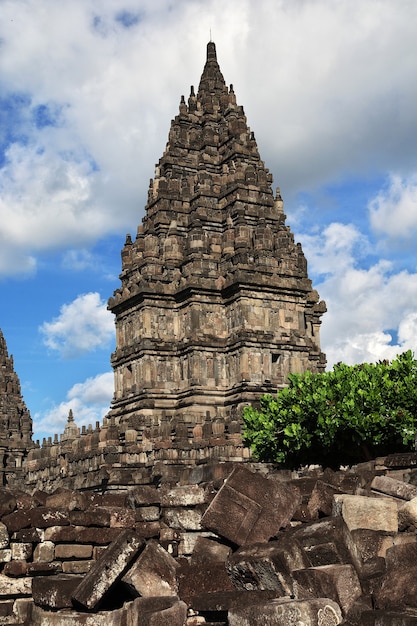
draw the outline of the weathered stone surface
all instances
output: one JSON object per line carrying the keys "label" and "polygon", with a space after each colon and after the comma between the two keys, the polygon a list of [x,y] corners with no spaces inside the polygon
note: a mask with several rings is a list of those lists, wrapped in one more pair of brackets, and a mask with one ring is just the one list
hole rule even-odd
{"label": "weathered stone surface", "polygon": [[108,548],[101,556],[85,577],[73,594],[73,598],[76,603],[90,610],[95,608],[103,598],[111,586],[123,573],[125,569],[132,560],[143,548],[145,544],[143,540],[135,535],[134,531],[128,530],[124,530],[119,536]]}
{"label": "weathered stone surface", "polygon": [[58,488],[53,494],[46,497],[44,507],[60,508],[64,508],[70,511],[78,510],[83,511],[88,508],[89,500],[88,496],[84,493],[62,488]]}
{"label": "weathered stone surface", "polygon": [[42,507],[38,507],[30,511],[30,519],[31,525],[37,528],[47,528],[51,526],[62,526],[69,525],[69,515],[68,510],[64,508]]}
{"label": "weathered stone surface", "polygon": [[377,610],[375,611],[367,611],[362,613],[360,626],[417,626],[417,614],[411,614],[404,611],[387,611]]}
{"label": "weathered stone surface", "polygon": [[179,597],[189,606],[193,607],[193,598],[202,593],[211,593],[221,591],[231,591],[235,589],[227,573],[225,564],[220,562],[195,563],[191,563],[186,560],[181,560],[177,573],[177,577],[179,585]]}
{"label": "weathered stone surface", "polygon": [[31,525],[31,521],[29,512],[22,510],[16,510],[9,514],[2,517],[2,523],[4,523],[7,528],[9,533],[12,533],[28,527]]}
{"label": "weathered stone surface", "polygon": [[417,497],[416,497],[399,506],[398,511],[398,518],[399,528],[403,529],[407,528],[411,526],[416,527],[417,525]]}
{"label": "weathered stone surface", "polygon": [[329,565],[298,570],[293,572],[293,576],[297,583],[295,590],[297,598],[325,597],[334,600],[340,607],[346,616],[357,599],[362,595],[362,591],[359,579],[352,565]]}
{"label": "weathered stone surface", "polygon": [[346,495],[336,495],[334,498],[334,515],[341,515],[350,531],[358,528],[382,531],[396,533],[398,530],[398,524],[397,505],[393,500],[386,498],[373,498],[364,496]]}
{"label": "weathered stone surface", "polygon": [[207,503],[212,497],[208,490],[199,485],[181,485],[174,487],[161,489],[161,506],[166,507],[187,507]]}
{"label": "weathered stone surface", "polygon": [[129,490],[128,499],[131,508],[147,505],[159,504],[161,496],[161,490],[156,488],[155,486],[147,485],[136,486],[134,489]]}
{"label": "weathered stone surface", "polygon": [[0,598],[14,597],[29,596],[31,595],[31,589],[32,579],[28,577],[26,578],[11,578],[0,573]]}
{"label": "weathered stone surface", "polygon": [[417,486],[408,484],[401,480],[397,480],[388,476],[380,475],[376,475],[372,481],[371,486],[372,489],[390,496],[406,500],[411,500],[417,497]]}
{"label": "weathered stone surface", "polygon": [[91,559],[93,551],[93,546],[88,544],[60,544],[55,547],[55,559]]}
{"label": "weathered stone surface", "polygon": [[8,547],[10,539],[9,538],[9,532],[7,528],[4,524],[0,522],[0,549],[3,549]]}
{"label": "weathered stone surface", "polygon": [[9,577],[17,578],[22,576],[26,576],[28,569],[28,563],[24,560],[14,560],[6,563],[3,569],[3,574]]}
{"label": "weathered stone surface", "polygon": [[291,532],[291,536],[297,540],[309,562],[311,566],[315,567],[323,565],[357,563],[358,557],[351,535],[344,521],[340,516],[335,518],[324,518],[318,521],[302,525]]}
{"label": "weathered stone surface", "polygon": [[23,560],[28,559],[32,556],[33,548],[31,543],[21,543],[11,542],[10,547],[12,559],[17,560]]}
{"label": "weathered stone surface", "polygon": [[321,599],[301,600],[280,599],[257,604],[253,606],[231,609],[229,612],[229,626],[264,626],[267,624],[271,626],[297,626],[303,624],[303,626],[336,626],[342,623],[342,616],[339,606],[334,602],[327,598],[319,598]]}
{"label": "weathered stone surface", "polygon": [[54,576],[37,577],[33,579],[32,586],[32,594],[35,604],[47,609],[60,609],[72,607],[72,595],[82,580],[82,577],[61,574]]}
{"label": "weathered stone surface", "polygon": [[277,597],[275,591],[270,590],[256,591],[247,591],[236,590],[232,591],[223,591],[207,593],[202,593],[193,597],[193,610],[206,613],[208,612],[212,613],[216,612],[223,613],[233,609],[254,605],[268,601]]}
{"label": "weathered stone surface", "polygon": [[242,590],[274,590],[277,597],[294,596],[294,587],[292,572],[309,566],[310,562],[296,539],[284,535],[277,541],[273,541],[263,544],[242,547],[230,556],[227,565],[229,575],[235,587]]}
{"label": "weathered stone surface", "polygon": [[65,609],[54,612],[47,610],[35,605],[32,611],[30,626],[120,626],[125,623],[126,613],[126,609],[120,609],[112,611],[104,611],[91,614],[74,611],[69,611]]}
{"label": "weathered stone surface", "polygon": [[103,545],[107,545],[116,539],[123,531],[118,528],[99,528],[89,527],[67,526],[54,526],[45,529],[45,540],[49,540],[58,543],[62,542],[81,543]]}
{"label": "weathered stone surface", "polygon": [[202,519],[202,525],[239,545],[249,544],[267,540],[277,534],[280,528],[287,525],[300,502],[299,492],[277,481],[269,480],[260,475],[250,471],[243,467],[237,467],[227,479],[222,487],[209,506]]}
{"label": "weathered stone surface", "polygon": [[226,562],[231,553],[231,549],[230,547],[212,539],[202,536],[198,536],[195,543],[191,556],[191,561],[196,562],[201,561],[205,562],[209,561],[220,562]]}
{"label": "weathered stone surface", "polygon": [[50,541],[44,541],[44,542],[37,544],[34,550],[33,555],[33,562],[52,562],[55,557],[55,544]]}
{"label": "weathered stone surface", "polygon": [[376,608],[387,609],[393,609],[402,608],[406,606],[412,607],[417,609],[417,543],[395,546],[388,549],[386,553],[386,572],[381,581],[380,588],[376,590],[374,596],[375,598]]}
{"label": "weathered stone surface", "polygon": [[135,510],[135,518],[137,522],[153,522],[159,520],[160,516],[160,508],[157,506],[142,506]]}
{"label": "weathered stone surface", "polygon": [[69,518],[70,524],[75,526],[98,527],[105,527],[110,526],[110,511],[108,508],[98,507],[80,511],[78,510],[74,510],[69,513]]}
{"label": "weathered stone surface", "polygon": [[43,529],[35,528],[25,528],[20,530],[13,533],[11,537],[12,541],[28,543],[35,543],[44,542],[44,537],[45,532]]}
{"label": "weathered stone surface", "polygon": [[54,561],[52,562],[47,562],[27,563],[27,574],[33,576],[48,576],[53,574],[62,573],[62,566],[61,562]]}
{"label": "weathered stone surface", "polygon": [[93,560],[85,560],[81,561],[66,561],[62,563],[62,572],[66,574],[84,574],[88,572],[94,564],[96,562]]}
{"label": "weathered stone surface", "polygon": [[4,487],[0,487],[0,518],[9,513],[13,512],[16,507],[16,499],[12,492]]}
{"label": "weathered stone surface", "polygon": [[169,526],[177,529],[194,531],[202,529],[201,522],[202,524],[202,512],[196,509],[178,508],[164,509],[163,521]]}
{"label": "weathered stone surface", "polygon": [[317,480],[308,503],[308,510],[312,519],[317,518],[319,513],[329,517],[332,513],[333,505],[333,498],[335,494],[342,494],[343,492],[337,487],[320,480]]}
{"label": "weathered stone surface", "polygon": [[11,559],[11,550],[9,549],[0,549],[0,563],[6,563],[10,561]]}
{"label": "weathered stone surface", "polygon": [[176,597],[164,597],[142,598],[138,598],[125,606],[128,626],[185,626],[187,617],[187,607],[185,603],[181,601]]}
{"label": "weathered stone surface", "polygon": [[157,596],[176,596],[178,593],[178,588],[176,576],[176,572],[178,565],[174,558],[155,541],[149,541],[148,543],[122,580],[126,584],[138,594],[143,597]]}

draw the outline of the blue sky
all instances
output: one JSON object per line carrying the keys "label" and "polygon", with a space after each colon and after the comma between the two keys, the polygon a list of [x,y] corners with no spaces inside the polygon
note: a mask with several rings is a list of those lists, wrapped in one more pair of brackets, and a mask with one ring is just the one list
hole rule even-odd
{"label": "blue sky", "polygon": [[143,216],[149,181],[166,144],[171,119],[176,115],[181,95],[189,96],[190,85],[198,85],[211,32],[226,82],[234,85],[238,103],[243,105],[263,158],[284,198],[287,220],[308,258],[310,278],[329,308],[322,325],[322,347],[328,356],[329,367],[341,360],[350,363],[390,358],[409,348],[417,353],[417,3],[413,0],[167,0],[70,0],[0,0],[0,282],[1,294],[0,323],[34,421],[35,439],[61,432],[71,407],[78,425],[94,423],[107,413],[114,388],[109,356],[114,348],[114,322],[105,304],[119,284],[120,252],[127,231],[134,234]]}

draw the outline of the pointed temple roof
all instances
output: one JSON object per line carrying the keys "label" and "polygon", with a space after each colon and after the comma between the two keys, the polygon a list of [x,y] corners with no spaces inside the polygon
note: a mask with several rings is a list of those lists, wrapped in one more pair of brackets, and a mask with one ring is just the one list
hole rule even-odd
{"label": "pointed temple roof", "polygon": [[[15,467],[20,468],[22,460],[28,450],[33,447],[32,438],[32,419],[21,394],[20,381],[14,369],[13,357],[8,355],[6,343],[3,333],[0,329],[0,456],[4,458],[0,466],[0,473],[15,472]],[[4,475],[1,479],[3,484],[9,483]]]}

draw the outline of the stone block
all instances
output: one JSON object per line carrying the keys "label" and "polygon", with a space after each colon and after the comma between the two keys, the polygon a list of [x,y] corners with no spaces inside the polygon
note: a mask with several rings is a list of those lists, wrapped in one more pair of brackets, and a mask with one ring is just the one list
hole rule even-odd
{"label": "stone block", "polygon": [[129,604],[125,605],[126,609],[127,624],[134,626],[185,626],[187,618],[187,608],[186,604],[175,597],[156,597],[152,598],[138,598]]}
{"label": "stone block", "polygon": [[202,513],[198,509],[178,508],[168,508],[163,511],[163,521],[170,527],[182,530],[186,530],[195,531],[202,530]]}
{"label": "stone block", "polygon": [[160,532],[160,524],[158,520],[153,522],[135,522],[135,530],[136,534],[145,539],[158,537]]}
{"label": "stone block", "polygon": [[398,524],[397,505],[392,499],[384,498],[373,498],[364,496],[352,495],[336,495],[334,498],[334,515],[340,515],[344,520],[349,530],[360,529],[368,529],[394,533],[398,532]]}
{"label": "stone block", "polygon": [[417,497],[416,497],[400,505],[398,509],[398,518],[399,528],[403,529],[411,527],[416,528],[417,526]]}
{"label": "stone block", "polygon": [[14,597],[31,596],[31,588],[32,580],[30,577],[22,578],[11,578],[1,573],[0,576],[0,599]]}
{"label": "stone block", "polygon": [[174,487],[165,487],[161,489],[161,498],[160,502],[162,507],[188,507],[209,502],[212,498],[212,496],[207,489],[199,485],[182,485]]}
{"label": "stone block", "polygon": [[269,601],[246,607],[242,607],[230,610],[228,615],[229,621],[229,626],[266,626],[264,624],[282,626],[298,625],[309,626],[336,626],[342,622],[342,618],[340,607],[333,601],[327,598],[318,598],[320,599],[300,600],[282,599]]}
{"label": "stone block", "polygon": [[227,612],[230,610],[266,602],[277,597],[275,591],[270,590],[256,591],[247,591],[235,590],[233,591],[223,591],[208,593],[204,593],[194,596],[193,601],[193,610],[200,613],[218,613],[223,614],[215,617],[221,619],[227,619]]}
{"label": "stone block", "polygon": [[12,558],[10,549],[0,549],[0,564],[3,563],[7,563],[12,560],[10,559]]}
{"label": "stone block", "polygon": [[27,563],[27,574],[33,576],[47,576],[60,573],[62,572],[62,566],[61,562],[54,561],[50,562]]}
{"label": "stone block", "polygon": [[225,564],[220,562],[191,563],[185,559],[181,559],[177,574],[177,578],[179,586],[179,598],[192,608],[194,596],[204,593],[212,593],[222,591],[233,591],[234,587],[227,573]]}
{"label": "stone block", "polygon": [[91,527],[110,527],[110,510],[99,507],[95,507],[83,511],[75,510],[69,512],[69,520],[71,525]]}
{"label": "stone block", "polygon": [[26,560],[12,560],[4,565],[3,572],[6,576],[10,577],[17,578],[24,576],[26,576],[28,569],[28,565]]}
{"label": "stone block", "polygon": [[87,509],[89,504],[89,497],[83,492],[61,488],[56,490],[53,494],[46,497],[44,507],[60,508],[64,508],[70,511],[78,510],[83,511]]}
{"label": "stone block", "polygon": [[53,610],[73,607],[72,602],[72,595],[82,580],[82,576],[73,576],[61,574],[54,576],[34,577],[32,584],[32,591],[33,599],[36,605]]}
{"label": "stone block", "polygon": [[34,550],[33,555],[33,562],[52,562],[55,557],[55,544],[50,541],[44,541],[44,542],[37,544]]}
{"label": "stone block", "polygon": [[297,540],[309,562],[314,567],[323,565],[338,564],[350,564],[357,565],[359,558],[356,548],[349,531],[344,521],[340,516],[335,518],[323,518],[320,520],[303,525],[295,529],[288,534]]}
{"label": "stone block", "polygon": [[2,523],[7,527],[9,534],[18,531],[31,525],[31,521],[29,512],[24,510],[16,510],[11,513],[6,515],[2,517]]}
{"label": "stone block", "polygon": [[127,498],[129,505],[134,508],[146,505],[152,505],[160,503],[161,493],[160,489],[154,486],[150,485],[141,485],[129,490]]}
{"label": "stone block", "polygon": [[363,612],[361,616],[361,622],[360,626],[417,626],[417,615],[408,613],[405,611],[398,611],[368,610],[370,611]]}
{"label": "stone block", "polygon": [[139,552],[143,549],[145,544],[143,540],[135,535],[133,531],[126,529],[119,536],[102,554],[80,584],[73,594],[73,598],[75,602],[89,610],[96,608],[112,585],[122,576],[125,570]]}
{"label": "stone block", "polygon": [[55,548],[55,559],[91,559],[93,551],[93,546],[88,544],[58,544]]}
{"label": "stone block", "polygon": [[379,476],[375,476],[371,484],[371,489],[399,499],[408,500],[412,500],[413,498],[417,498],[417,486],[408,484],[403,481],[392,478],[388,476],[381,475]]}
{"label": "stone block", "polygon": [[78,575],[87,573],[91,568],[95,562],[94,560],[84,560],[82,561],[66,561],[62,563],[62,572],[65,574],[74,574]]}
{"label": "stone block", "polygon": [[6,525],[1,522],[0,523],[0,550],[1,550],[8,547],[9,545],[9,532],[6,526]]}
{"label": "stone block", "polygon": [[197,536],[191,556],[191,561],[196,562],[200,561],[207,562],[226,562],[231,553],[231,549],[230,547],[212,539],[202,536]]}
{"label": "stone block", "polygon": [[0,519],[5,515],[9,514],[15,510],[17,504],[15,495],[9,490],[3,487],[0,487]]}
{"label": "stone block", "polygon": [[44,507],[38,507],[31,510],[30,515],[31,526],[38,528],[47,528],[51,526],[62,526],[69,525],[69,515],[68,510],[64,508]]}
{"label": "stone block", "polygon": [[338,487],[320,480],[317,480],[308,503],[308,510],[312,520],[318,516],[319,512],[325,516],[330,516],[332,513],[334,495],[343,493]]}
{"label": "stone block", "polygon": [[293,571],[293,576],[297,584],[295,587],[295,595],[298,599],[315,597],[318,598],[323,597],[330,598],[336,602],[340,607],[344,615],[347,615],[355,602],[362,594],[361,585],[355,570],[352,565],[329,565]]}
{"label": "stone block", "polygon": [[141,506],[135,510],[135,520],[138,522],[151,522],[158,521],[160,517],[160,510],[159,506]]}
{"label": "stone block", "polygon": [[134,593],[143,597],[176,596],[178,592],[178,588],[176,576],[176,572],[178,565],[174,558],[161,546],[157,542],[150,540],[122,580]]}
{"label": "stone block", "polygon": [[135,528],[135,514],[134,510],[121,507],[115,507],[110,510],[110,528]]}
{"label": "stone block", "polygon": [[45,532],[43,529],[33,528],[25,528],[20,530],[13,533],[11,539],[16,542],[32,543],[38,543],[44,541],[44,536]]}
{"label": "stone block", "polygon": [[12,621],[14,605],[14,600],[0,600],[0,624],[8,624],[6,623],[12,624],[16,621]]}
{"label": "stone block", "polygon": [[309,566],[310,563],[302,548],[295,538],[284,535],[279,540],[266,543],[242,547],[229,557],[227,564],[227,570],[235,588],[242,590],[274,590],[277,597],[294,595],[292,572]]}
{"label": "stone block", "polygon": [[383,609],[394,609],[403,608],[406,606],[417,609],[417,543],[394,546],[386,551],[386,572],[382,578],[379,589],[376,589],[374,595],[376,608]]}
{"label": "stone block", "polygon": [[32,555],[33,551],[33,547],[31,543],[17,543],[13,542],[9,544],[13,561],[14,560],[25,560],[29,559]]}
{"label": "stone block", "polygon": [[250,471],[243,467],[236,467],[227,479],[207,509],[202,519],[202,525],[238,545],[242,545],[266,541],[278,533],[279,529],[287,525],[300,502],[300,495],[298,491],[278,481],[265,479],[262,475]]}
{"label": "stone block", "polygon": [[83,612],[73,611],[66,609],[58,610],[54,612],[34,605],[32,612],[30,626],[119,626],[126,623],[126,613],[125,609],[120,609],[112,611],[104,611],[91,614]]}

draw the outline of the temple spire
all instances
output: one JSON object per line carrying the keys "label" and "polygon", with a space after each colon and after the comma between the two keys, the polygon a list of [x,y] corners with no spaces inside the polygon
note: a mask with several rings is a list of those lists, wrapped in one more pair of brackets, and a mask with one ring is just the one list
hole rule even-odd
{"label": "temple spire", "polygon": [[214,105],[219,103],[219,99],[220,97],[228,94],[228,90],[217,60],[216,49],[215,43],[211,41],[207,44],[207,56],[206,61],[200,81],[198,92],[198,99],[202,102],[204,107],[209,109]]}

